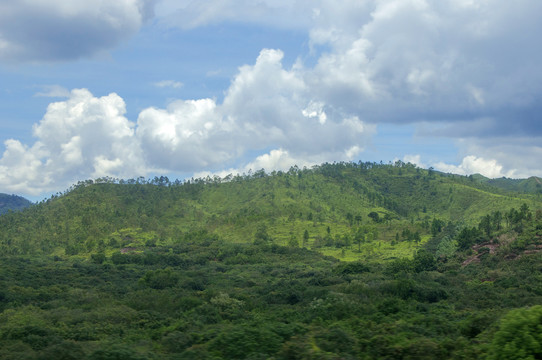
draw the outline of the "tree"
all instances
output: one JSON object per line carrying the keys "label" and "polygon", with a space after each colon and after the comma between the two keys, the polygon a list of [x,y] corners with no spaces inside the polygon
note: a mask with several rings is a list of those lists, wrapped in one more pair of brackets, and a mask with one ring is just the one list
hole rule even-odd
{"label": "tree", "polygon": [[362,220],[362,216],[358,214],[358,215],[355,216],[355,220],[357,225],[359,225],[360,224]]}
{"label": "tree", "polygon": [[494,227],[496,231],[500,231],[501,229],[502,217],[503,219],[502,213],[499,211],[497,211],[493,213],[492,220]]}
{"label": "tree", "polygon": [[413,259],[413,267],[415,272],[427,271],[431,271],[436,269],[436,261],[433,255],[426,250],[422,249],[417,251]]}
{"label": "tree", "polygon": [[305,230],[303,236],[303,247],[306,247],[309,239],[309,234],[308,230]]}
{"label": "tree", "polygon": [[288,242],[288,246],[291,247],[295,247],[295,248],[299,247],[299,243],[296,237],[292,234]]}
{"label": "tree", "polygon": [[352,213],[348,212],[346,215],[346,219],[348,220],[350,226],[352,226],[353,225],[354,217]]}
{"label": "tree", "polygon": [[458,247],[462,250],[466,250],[470,248],[476,241],[480,235],[480,234],[479,230],[474,227],[472,228],[465,227],[467,228],[463,228],[456,238]]}
{"label": "tree", "polygon": [[140,282],[154,289],[158,289],[159,290],[175,286],[179,279],[179,275],[170,268],[160,269],[153,271],[148,271],[140,280]]}
{"label": "tree", "polygon": [[380,221],[380,217],[378,213],[376,212],[371,212],[368,214],[368,218],[369,216],[375,223],[379,223]]}
{"label": "tree", "polygon": [[537,305],[530,308],[522,308],[512,310],[501,319],[499,329],[494,336],[491,345],[489,358],[493,360],[533,359],[538,359],[542,358],[542,305]]}
{"label": "tree", "polygon": [[488,238],[492,237],[491,236],[492,226],[491,216],[489,215],[487,215],[483,217],[479,224],[479,230],[485,233]]}
{"label": "tree", "polygon": [[357,230],[354,237],[354,241],[357,245],[358,243],[358,252],[361,252],[361,243],[365,241],[365,235],[361,227],[357,229]]}
{"label": "tree", "polygon": [[254,238],[254,243],[255,245],[268,243],[272,240],[268,233],[267,232],[267,228],[264,224],[260,224],[262,225],[259,225],[256,231]]}
{"label": "tree", "polygon": [[431,224],[431,233],[433,237],[435,237],[441,232],[444,225],[444,221],[434,218]]}
{"label": "tree", "polygon": [[525,203],[524,202],[520,208],[519,212],[520,216],[520,220],[528,219],[530,212],[528,205]]}

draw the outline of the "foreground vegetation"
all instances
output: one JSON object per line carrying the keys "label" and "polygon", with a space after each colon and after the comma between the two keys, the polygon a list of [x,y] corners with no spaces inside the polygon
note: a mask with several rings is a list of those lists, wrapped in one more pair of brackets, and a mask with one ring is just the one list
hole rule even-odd
{"label": "foreground vegetation", "polygon": [[165,179],[86,182],[20,213],[0,216],[0,359],[294,359],[525,359],[542,357],[542,291],[542,211],[536,195],[511,193],[470,178],[444,175],[400,163],[393,166],[374,164],[339,164],[270,175],[260,172],[243,177],[197,180],[182,184]]}

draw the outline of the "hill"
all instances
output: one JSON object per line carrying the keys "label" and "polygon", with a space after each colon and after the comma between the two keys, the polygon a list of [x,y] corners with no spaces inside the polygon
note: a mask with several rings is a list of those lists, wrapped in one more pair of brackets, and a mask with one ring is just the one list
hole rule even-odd
{"label": "hill", "polygon": [[[492,211],[519,208],[525,201],[534,209],[541,207],[536,196],[504,193],[499,189],[464,177],[450,176],[399,162],[394,165],[367,163],[326,164],[310,169],[291,168],[289,172],[276,172],[268,174],[261,170],[249,175],[171,182],[164,177],[147,181],[142,179],[122,181],[107,179],[82,182],[67,191],[20,213],[0,217],[0,253],[68,252],[75,253],[117,248],[121,246],[141,246],[147,243],[172,244],[185,237],[203,230],[212,233],[227,241],[238,243],[252,242],[258,229],[264,229],[275,243],[284,245],[291,241],[302,242],[306,230],[308,237],[303,245],[321,249],[325,253],[336,256],[338,251],[347,257],[356,258],[362,254],[358,238],[358,255],[348,246],[336,246],[342,242],[351,245],[360,230],[366,239],[369,232],[373,240],[384,240],[388,245],[406,232],[419,233],[418,242],[428,238],[433,219],[460,225],[478,223],[482,215]],[[397,241],[397,246],[382,256],[411,255],[417,247],[417,243]]]}
{"label": "hill", "polygon": [[15,211],[21,210],[33,204],[28,200],[22,197],[15,195],[11,195],[0,193],[0,215],[6,213],[10,210]]}
{"label": "hill", "polygon": [[542,255],[542,207],[536,195],[514,193],[465,177],[443,174],[405,164],[345,163],[266,174],[263,170],[247,175],[170,182],[166,177],[120,181],[107,179],[83,182],[63,193],[23,211],[0,215],[0,358],[5,359],[379,359],[509,359],[541,356],[538,344],[542,297],[540,278]]}
{"label": "hill", "polygon": [[478,174],[473,175],[473,177],[477,182],[483,183],[512,192],[526,193],[542,195],[542,179],[533,176],[526,179],[513,179],[504,177],[500,178],[491,179]]}

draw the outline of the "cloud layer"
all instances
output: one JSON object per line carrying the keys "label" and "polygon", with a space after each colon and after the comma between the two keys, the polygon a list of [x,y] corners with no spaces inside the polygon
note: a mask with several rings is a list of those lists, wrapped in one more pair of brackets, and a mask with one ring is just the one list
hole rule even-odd
{"label": "cloud layer", "polygon": [[[168,23],[187,28],[232,21],[286,28],[304,28],[307,32],[315,66],[303,67],[304,84],[311,88],[311,96],[315,102],[357,117],[367,123],[396,123],[424,124],[420,136],[438,136],[458,139],[459,152],[467,156],[495,160],[504,165],[503,173],[524,176],[538,171],[536,156],[542,151],[540,117],[542,110],[542,50],[538,36],[542,31],[542,3],[534,0],[522,0],[517,2],[456,0],[429,0],[345,1],[339,6],[331,0],[277,2],[266,0],[256,2],[204,0],[177,5],[178,11],[166,18]],[[505,152],[497,146],[497,142],[508,144]]]}
{"label": "cloud layer", "polygon": [[21,1],[1,1],[0,6],[0,61],[16,62],[23,61],[50,61],[71,60],[91,56],[114,47],[137,32],[145,20],[153,16],[154,0],[130,0],[116,1],[96,0],[74,1],[50,0],[23,0]]}
{"label": "cloud layer", "polygon": [[[345,0],[339,6],[332,0],[262,1],[222,1],[214,0],[182,1],[162,0],[157,6],[158,26],[174,26],[184,29],[231,22],[307,32],[307,49],[291,67],[285,68],[281,49],[263,49],[252,64],[241,66],[220,102],[211,98],[173,100],[166,108],[154,107],[143,109],[135,119],[127,119],[125,101],[117,94],[98,97],[83,89],[70,91],[67,100],[51,104],[42,120],[34,126],[35,144],[26,145],[12,139],[5,141],[5,151],[0,161],[0,188],[31,194],[56,189],[79,179],[106,175],[124,177],[144,175],[154,172],[202,174],[206,171],[245,171],[250,168],[280,169],[294,164],[307,165],[324,161],[358,160],[381,123],[409,124],[418,128],[417,138],[443,137],[455,140],[458,150],[458,166],[439,162],[428,164],[442,170],[464,174],[479,172],[489,177],[540,175],[539,160],[542,153],[542,127],[539,120],[542,107],[542,48],[537,35],[542,33],[542,3],[535,0],[520,0],[515,2],[456,0]],[[113,47],[139,30],[145,20],[152,16],[153,1],[124,0],[113,3],[97,0],[74,4],[58,1],[25,0],[0,4],[0,61],[45,61],[74,59],[95,54]],[[148,86],[181,88],[179,81],[165,80]],[[52,87],[38,94],[44,96],[67,95],[62,89]],[[410,158],[419,162],[424,160],[422,154]]]}
{"label": "cloud layer", "polygon": [[[154,172],[181,173],[224,169],[230,167],[280,169],[297,164],[312,164],[326,161],[355,159],[374,132],[374,126],[367,125],[354,116],[326,115],[324,105],[313,101],[310,90],[297,69],[284,69],[282,65],[282,51],[265,49],[261,52],[254,65],[241,67],[220,105],[214,99],[175,100],[166,109],[150,108],[142,110],[134,123],[125,117],[126,106],[122,98],[114,93],[98,98],[85,89],[72,90],[67,100],[50,104],[44,117],[32,130],[37,141],[29,148],[16,140],[5,141],[6,149],[0,161],[0,186],[11,191],[34,194],[64,186],[80,179],[108,176],[121,177],[136,177]],[[253,160],[248,156],[255,151],[267,153]]]}

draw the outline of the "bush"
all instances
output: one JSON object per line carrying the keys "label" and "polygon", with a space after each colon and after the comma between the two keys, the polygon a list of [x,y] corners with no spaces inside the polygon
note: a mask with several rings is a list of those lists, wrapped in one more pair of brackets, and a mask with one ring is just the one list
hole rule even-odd
{"label": "bush", "polygon": [[357,261],[356,262],[342,263],[339,264],[335,269],[338,274],[342,274],[344,275],[349,274],[353,274],[366,272],[370,272],[370,270],[368,266],[361,262]]}
{"label": "bush", "polygon": [[542,306],[538,305],[530,308],[515,309],[511,311],[501,319],[499,329],[495,334],[492,341],[490,354],[489,358],[493,360],[536,359],[542,358]]}
{"label": "bush", "polygon": [[150,287],[154,289],[163,289],[175,286],[178,282],[179,278],[177,274],[173,272],[170,268],[165,269],[160,269],[153,271],[149,271],[142,277],[140,281]]}
{"label": "bush", "polygon": [[106,257],[104,253],[98,253],[96,254],[92,254],[91,257],[91,261],[96,264],[102,264],[106,259]]}

